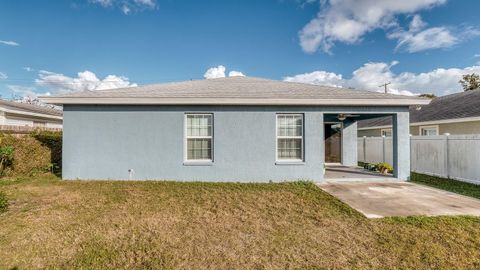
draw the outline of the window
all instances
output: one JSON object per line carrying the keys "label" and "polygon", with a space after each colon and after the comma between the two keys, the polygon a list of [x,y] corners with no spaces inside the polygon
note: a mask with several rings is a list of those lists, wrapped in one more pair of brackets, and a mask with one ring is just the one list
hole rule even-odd
{"label": "window", "polygon": [[381,132],[381,136],[390,137],[392,137],[392,129],[382,129]]}
{"label": "window", "polygon": [[420,132],[419,132],[421,136],[433,136],[438,135],[438,126],[421,126],[420,128]]}
{"label": "window", "polygon": [[303,114],[278,114],[276,122],[277,124],[277,160],[282,161],[303,161]]}
{"label": "window", "polygon": [[212,161],[213,159],[212,149],[213,149],[213,114],[186,114],[186,161]]}

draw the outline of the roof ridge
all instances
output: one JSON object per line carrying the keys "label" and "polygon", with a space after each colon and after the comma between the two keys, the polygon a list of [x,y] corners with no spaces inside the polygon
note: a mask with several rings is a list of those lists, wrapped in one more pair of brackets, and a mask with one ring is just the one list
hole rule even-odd
{"label": "roof ridge", "polygon": [[[251,100],[246,103],[252,104],[252,100],[257,100],[256,103],[269,102],[276,102],[283,103],[295,102],[331,104],[336,101],[340,104],[346,104],[349,100],[364,104],[380,104],[378,100],[384,100],[384,104],[424,104],[431,101],[416,97],[395,95],[330,86],[315,85],[296,82],[291,82],[252,77],[222,77],[224,78],[183,81],[145,85],[116,89],[93,91],[75,92],[59,96],[47,97],[42,97],[42,100],[56,104],[64,104],[57,101],[68,99],[82,99],[77,101],[72,100],[68,102],[88,102],[92,103],[109,102],[137,103],[141,100],[142,104],[148,103],[163,104],[167,102],[179,103],[183,102],[203,104],[209,102],[225,104],[231,102],[236,104],[242,100]],[[108,99],[118,99],[115,101]]]}
{"label": "roof ridge", "polygon": [[20,102],[12,100],[10,100],[0,99],[0,104],[7,106],[15,107],[15,108],[34,111],[51,115],[62,115],[62,111],[52,108],[42,106],[34,104]]}

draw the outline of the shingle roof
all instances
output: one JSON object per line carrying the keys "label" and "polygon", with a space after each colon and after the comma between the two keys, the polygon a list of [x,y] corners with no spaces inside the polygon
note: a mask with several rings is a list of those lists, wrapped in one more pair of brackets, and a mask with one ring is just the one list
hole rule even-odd
{"label": "shingle roof", "polygon": [[55,116],[62,116],[63,114],[62,110],[57,110],[52,108],[44,107],[37,105],[30,104],[17,102],[13,101],[5,100],[0,99],[0,106],[8,107],[17,109],[22,111],[38,113],[50,115]]}
{"label": "shingle roof", "polygon": [[147,101],[163,103],[167,100],[180,103],[185,102],[192,104],[210,99],[219,103],[240,103],[245,100],[254,101],[285,100],[300,102],[305,102],[319,100],[362,100],[366,102],[385,100],[393,100],[403,104],[410,103],[426,103],[423,99],[381,93],[307,84],[263,79],[250,77],[229,77],[227,78],[189,81],[159,84],[117,89],[78,92],[56,97],[42,97],[44,101],[57,104],[71,104],[76,102],[85,103],[114,103],[120,100],[122,104],[130,102],[134,103],[141,99]]}
{"label": "shingle roof", "polygon": [[[434,121],[463,118],[472,117],[480,117],[480,89],[478,89],[439,97],[432,99],[431,103],[427,105],[423,105],[419,107],[410,107],[410,122],[413,123]],[[358,127],[360,128],[382,126],[386,126],[391,125],[391,117],[382,117],[379,118],[364,120],[358,122]]]}

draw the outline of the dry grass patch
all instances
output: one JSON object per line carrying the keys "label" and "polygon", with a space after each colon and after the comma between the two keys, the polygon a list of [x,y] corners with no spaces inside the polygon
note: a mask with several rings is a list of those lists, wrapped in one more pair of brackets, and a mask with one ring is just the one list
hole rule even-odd
{"label": "dry grass patch", "polygon": [[110,268],[133,269],[157,268],[220,269],[325,268],[473,268],[480,268],[480,219],[467,217],[414,218],[393,218],[377,220],[368,220],[346,205],[309,183],[254,184],[148,182],[62,181],[50,176],[35,178],[0,180],[0,188],[10,199],[9,209],[0,215],[0,268],[74,268],[101,269]]}

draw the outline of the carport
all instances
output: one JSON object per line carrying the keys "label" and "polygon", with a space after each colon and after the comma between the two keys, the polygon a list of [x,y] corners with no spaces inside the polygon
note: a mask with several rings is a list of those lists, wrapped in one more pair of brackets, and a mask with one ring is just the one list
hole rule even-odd
{"label": "carport", "polygon": [[[355,181],[376,179],[377,180],[408,180],[410,169],[409,158],[410,154],[409,143],[409,130],[408,113],[401,112],[395,113],[387,113],[371,111],[348,111],[329,112],[324,114],[324,145],[325,173],[324,177],[325,181]],[[390,162],[394,169],[393,175],[383,175],[379,173],[365,170],[362,168],[358,167],[358,158],[359,154],[357,122],[361,120],[379,118],[381,117],[390,117],[393,123],[392,132],[393,160]]]}

